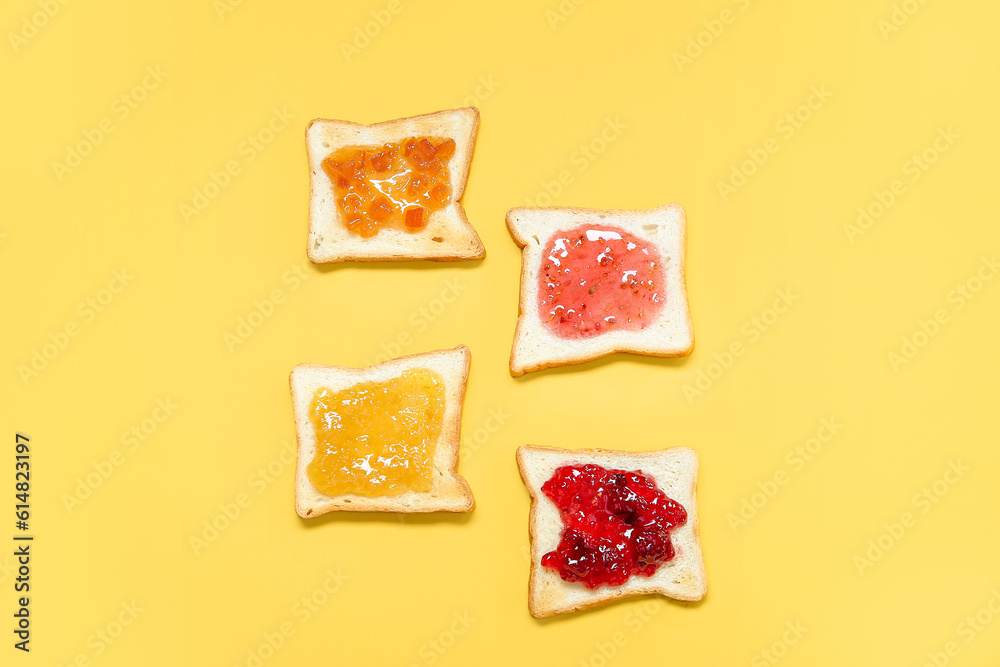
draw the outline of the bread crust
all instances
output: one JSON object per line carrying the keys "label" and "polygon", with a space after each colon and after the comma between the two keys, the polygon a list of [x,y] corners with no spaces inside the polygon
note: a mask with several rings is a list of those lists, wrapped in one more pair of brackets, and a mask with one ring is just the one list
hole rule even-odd
{"label": "bread crust", "polygon": [[[462,412],[471,358],[469,347],[462,345],[455,348],[411,355],[362,368],[343,367],[314,364],[298,364],[289,377],[297,442],[295,488],[295,510],[301,518],[311,518],[334,511],[423,513],[428,512],[471,512],[476,505],[469,483],[457,473]],[[424,368],[437,372],[445,382],[445,412],[442,422],[442,431],[436,446],[431,490],[424,492],[411,491],[389,496],[367,496],[359,494],[343,494],[331,497],[323,495],[312,484],[308,477],[307,468],[315,452],[316,435],[309,417],[309,407],[316,389],[322,386],[338,391],[364,381],[382,381],[398,377],[403,371],[412,368]]]}
{"label": "bread crust", "polygon": [[[330,119],[314,119],[307,126],[305,134],[310,176],[308,258],[315,263],[430,260],[435,261],[453,261],[483,259],[485,249],[475,229],[469,222],[461,202],[468,178],[479,122],[479,111],[474,107],[465,107],[369,124]],[[455,139],[456,151],[449,164],[452,192],[451,202],[443,209],[431,214],[427,227],[417,233],[385,228],[369,240],[348,231],[341,222],[339,210],[333,199],[332,184],[321,166],[322,160],[331,153],[343,147],[355,145],[378,145],[401,140],[411,136],[436,136]]]}
{"label": "bread crust", "polygon": [[[698,472],[698,458],[694,450],[684,447],[638,452],[632,452],[601,449],[566,449],[527,445],[518,448],[516,456],[520,476],[530,494],[529,529],[531,563],[529,577],[528,606],[532,617],[542,618],[606,605],[616,600],[636,595],[657,594],[677,600],[691,602],[701,600],[707,592],[707,578],[701,546],[696,491]],[[591,590],[578,583],[564,582],[555,571],[541,566],[541,558],[550,548],[541,546],[543,542],[554,548],[561,536],[563,523],[552,524],[551,517],[559,515],[556,507],[541,491],[541,487],[558,465],[570,465],[588,463],[628,470],[641,470],[652,477],[666,494],[684,507],[688,515],[687,523],[671,531],[671,539],[676,551],[675,557],[660,567],[651,578],[635,575],[619,587],[604,586]],[[667,475],[650,471],[658,466],[677,466],[679,472],[676,480],[662,479]],[[540,515],[545,510],[550,520],[547,524]],[[555,524],[559,528],[552,535]]]}
{"label": "bread crust", "polygon": [[[572,207],[520,207],[509,210],[506,217],[508,231],[522,252],[518,315],[509,364],[510,374],[514,377],[554,367],[579,364],[619,352],[664,358],[688,356],[695,345],[686,287],[686,214],[678,203],[645,210],[609,210]],[[554,232],[587,223],[603,224],[621,227],[656,246],[665,262],[668,290],[667,305],[651,325],[639,331],[612,331],[584,339],[563,339],[550,332],[537,317],[536,294],[544,244]]]}

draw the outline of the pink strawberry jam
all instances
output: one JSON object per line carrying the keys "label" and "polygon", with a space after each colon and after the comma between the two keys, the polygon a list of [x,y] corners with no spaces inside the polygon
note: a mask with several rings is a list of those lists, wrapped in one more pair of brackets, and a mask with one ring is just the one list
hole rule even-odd
{"label": "pink strawberry jam", "polygon": [[616,227],[603,225],[585,225],[566,231],[559,231],[550,238],[545,248],[539,279],[539,315],[551,331],[560,337],[574,339],[591,337],[613,330],[639,330],[650,324],[663,308],[665,275],[660,256],[655,246]]}
{"label": "pink strawberry jam", "polygon": [[622,585],[634,574],[651,576],[662,564],[674,558],[674,550],[670,540],[670,530],[687,522],[687,515],[683,506],[666,496],[651,478],[639,471],[609,470],[596,464],[561,466],[541,488],[546,496],[556,504],[563,520],[564,528],[557,550],[544,554],[541,564],[557,571],[565,581],[580,582],[592,589],[602,585]]}

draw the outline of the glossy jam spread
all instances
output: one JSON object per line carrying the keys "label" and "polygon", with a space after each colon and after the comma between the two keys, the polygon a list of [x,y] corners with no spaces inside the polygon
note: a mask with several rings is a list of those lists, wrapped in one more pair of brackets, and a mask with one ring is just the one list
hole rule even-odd
{"label": "glossy jam spread", "polygon": [[321,164],[331,181],[343,224],[351,231],[363,237],[373,237],[383,228],[392,227],[414,232],[426,227],[430,214],[447,206],[452,194],[448,164],[455,151],[455,140],[413,136],[398,143],[387,143],[381,146],[354,146],[341,149],[326,157]]}
{"label": "glossy jam spread", "polygon": [[558,548],[544,555],[541,561],[542,565],[556,570],[565,581],[580,582],[592,589],[602,585],[621,585],[634,574],[651,576],[660,565],[674,557],[674,550],[670,541],[670,530],[685,523],[688,517],[683,506],[667,497],[652,480],[640,471],[609,470],[597,465],[561,466],[542,487],[542,492],[556,504],[562,517],[564,528]]}
{"label": "glossy jam spread", "polygon": [[442,377],[427,369],[408,369],[396,378],[382,382],[363,382],[337,392],[324,388],[318,389],[311,403],[310,418],[317,437],[316,452],[307,469],[308,477],[315,488],[327,496],[351,493],[373,496],[394,495],[409,491],[426,491],[431,488],[434,452],[441,432],[445,403],[445,389]]}
{"label": "glossy jam spread", "polygon": [[585,225],[571,230],[558,232],[550,238],[544,250],[539,280],[539,316],[552,332],[563,338],[586,338],[617,329],[641,329],[654,320],[664,306],[664,271],[659,254],[655,246],[616,227]]}

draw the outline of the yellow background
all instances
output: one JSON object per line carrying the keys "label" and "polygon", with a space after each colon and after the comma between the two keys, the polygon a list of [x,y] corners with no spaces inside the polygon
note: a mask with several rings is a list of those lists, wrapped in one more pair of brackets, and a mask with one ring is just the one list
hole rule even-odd
{"label": "yellow background", "polygon": [[[759,652],[773,649],[786,665],[922,664],[954,640],[952,664],[986,665],[1000,653],[1000,620],[962,634],[958,625],[984,607],[1000,582],[997,560],[996,335],[1000,280],[988,281],[959,309],[955,292],[999,249],[996,3],[893,2],[563,2],[523,2],[409,1],[349,60],[342,51],[389,2],[244,2],[225,12],[210,0],[178,3],[68,2],[24,43],[10,41],[40,9],[35,0],[14,0],[3,7],[4,145],[0,263],[4,308],[2,410],[5,442],[25,431],[33,446],[33,652],[11,649],[12,574],[0,570],[4,664],[67,665],[82,654],[93,665],[240,665],[287,621],[295,631],[265,665],[676,664],[772,664]],[[469,517],[330,516],[304,523],[293,513],[291,469],[281,463],[282,446],[294,438],[286,376],[299,361],[362,366],[405,332],[413,338],[403,354],[468,344],[473,352],[460,470],[474,489],[478,507]],[[640,449],[688,445],[701,454],[699,502],[710,593],[700,605],[634,600],[541,623],[527,613],[527,495],[516,472],[514,450],[524,443]],[[626,355],[513,380],[506,367],[517,308],[519,255],[502,222],[508,208],[536,200],[565,169],[571,177],[553,203],[604,208],[643,208],[679,201],[689,219],[688,285],[697,349],[685,360],[646,360]],[[308,183],[302,131],[314,116],[373,122],[462,105],[472,96],[483,115],[464,204],[488,251],[483,262],[317,267],[304,263]],[[114,129],[61,181],[52,166],[107,118]],[[231,160],[240,172],[187,224],[180,210]],[[865,232],[850,239],[845,229],[898,178],[905,190]],[[232,351],[225,337],[276,289],[284,302]],[[799,471],[786,459],[831,417],[844,427]],[[292,608],[338,570],[348,579],[306,623]],[[133,452],[121,439],[168,398],[179,407]],[[118,450],[120,464],[83,502],[68,509],[65,497]],[[916,521],[868,568],[856,562],[905,511]],[[913,498],[945,475],[952,460],[969,469],[926,513]],[[198,553],[190,541],[242,495],[251,503]],[[80,329],[37,375],[21,378],[33,355],[74,322]],[[744,525],[731,526],[743,503],[781,471],[788,479]],[[142,83],[147,66],[167,73],[123,119],[114,100]],[[295,116],[251,161],[243,142],[269,125],[275,109]],[[134,278],[91,320],[86,306],[122,268]],[[917,181],[905,169],[951,127],[952,141]],[[143,610],[109,647],[95,639],[133,601]],[[718,188],[736,168],[755,172],[724,199]],[[770,138],[779,146],[761,167],[740,166]],[[776,320],[767,312],[781,289],[797,298]],[[947,321],[930,337],[920,337],[921,325],[943,308]],[[808,118],[789,137],[778,123],[795,111]],[[596,142],[609,119],[625,126],[610,144]],[[916,334],[919,350],[902,365],[890,362]],[[270,464],[281,471],[262,489],[252,476]],[[461,295],[441,311],[436,301],[450,283]],[[832,96],[803,112],[813,87]],[[786,622],[809,630],[789,644]],[[11,510],[4,510],[3,541],[14,531]],[[745,353],[721,369],[734,341]],[[12,446],[4,445],[3,470],[13,470]],[[604,151],[581,164],[581,145]],[[440,312],[423,329],[420,308]],[[453,644],[439,654],[429,641]]]}

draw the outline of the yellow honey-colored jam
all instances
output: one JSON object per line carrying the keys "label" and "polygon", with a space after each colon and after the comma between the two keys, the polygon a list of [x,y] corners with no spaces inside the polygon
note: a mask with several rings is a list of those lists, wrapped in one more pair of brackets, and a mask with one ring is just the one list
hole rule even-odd
{"label": "yellow honey-colored jam", "polygon": [[353,493],[371,496],[396,495],[409,491],[427,491],[431,489],[434,453],[441,433],[445,404],[445,385],[440,375],[426,369],[408,369],[396,378],[385,381],[363,382],[339,391],[321,388],[316,391],[310,407],[310,418],[317,437],[316,451],[307,468],[308,477],[315,488],[327,496]]}

